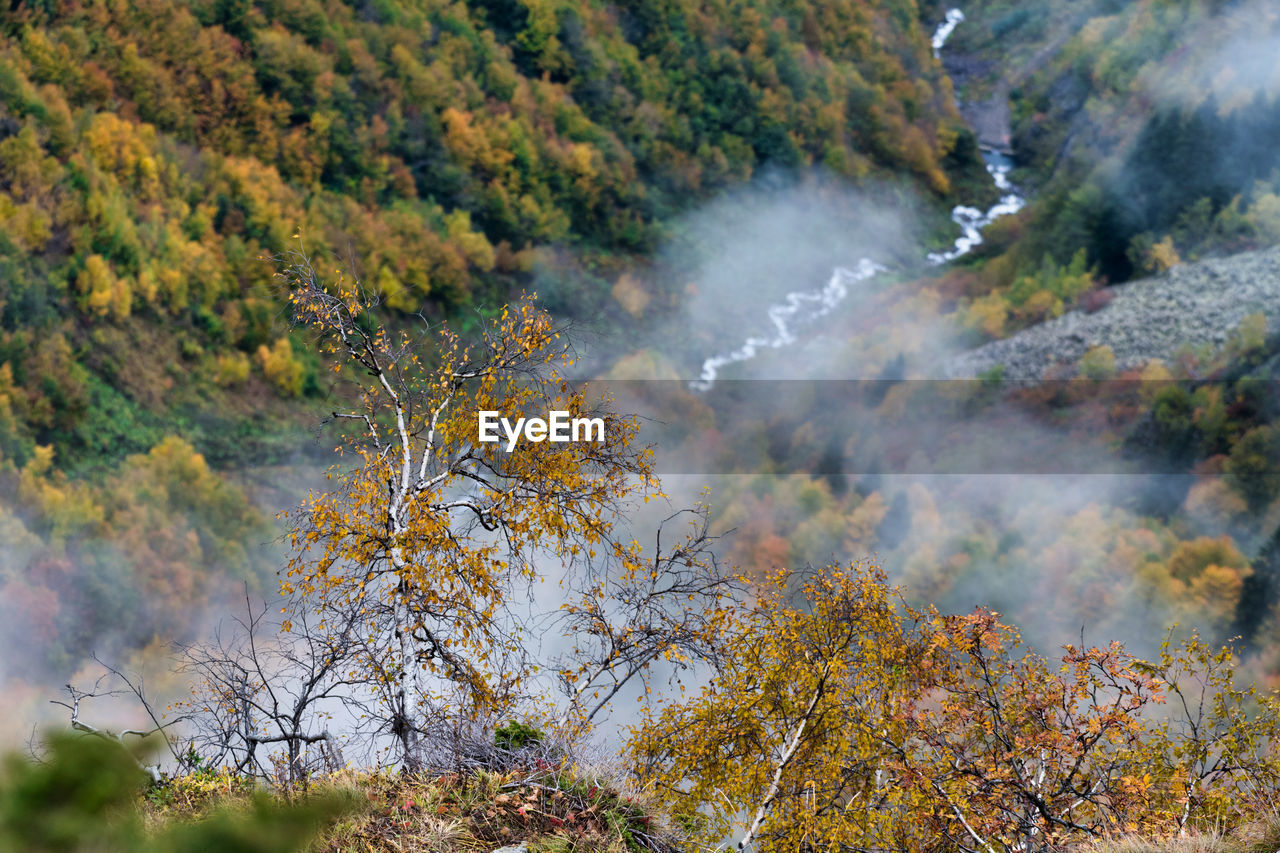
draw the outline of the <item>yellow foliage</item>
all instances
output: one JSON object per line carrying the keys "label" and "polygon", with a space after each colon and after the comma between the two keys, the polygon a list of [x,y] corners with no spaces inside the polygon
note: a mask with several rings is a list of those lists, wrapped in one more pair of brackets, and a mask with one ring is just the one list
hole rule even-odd
{"label": "yellow foliage", "polygon": [[269,349],[265,344],[260,346],[257,352],[257,358],[267,379],[286,395],[297,396],[301,394],[305,371],[303,365],[295,359],[289,339],[283,336]]}
{"label": "yellow foliage", "polygon": [[1162,240],[1152,246],[1150,250],[1150,261],[1153,268],[1158,272],[1163,272],[1181,263],[1180,258],[1170,235],[1166,235]]}
{"label": "yellow foliage", "polygon": [[[720,638],[722,658],[697,694],[648,707],[641,725],[633,728],[629,750],[637,769],[676,811],[709,815],[697,839],[713,845],[731,834],[740,845],[768,853],[788,853],[808,844],[815,850],[1021,849],[1027,839],[1058,844],[1121,825],[1155,834],[1174,833],[1186,821],[1237,819],[1248,812],[1238,800],[1262,778],[1274,779],[1280,763],[1267,746],[1280,731],[1280,706],[1274,698],[1233,687],[1234,660],[1229,650],[1216,651],[1194,635],[1176,649],[1167,641],[1154,660],[1138,660],[1117,643],[1097,649],[1065,645],[1059,662],[1023,650],[1017,632],[986,610],[955,616],[910,608],[875,566],[853,565],[799,573],[780,571],[765,579],[755,600],[736,609]],[[1240,588],[1238,571],[1209,564],[1190,593],[1222,616],[1232,613]]]}
{"label": "yellow foliage", "polygon": [[459,209],[446,217],[447,232],[452,242],[460,249],[469,263],[478,269],[486,272],[493,269],[495,261],[495,253],[493,247],[483,233],[472,230],[470,215],[467,211]]}
{"label": "yellow foliage", "polygon": [[[478,436],[477,412],[523,413],[562,410],[576,418],[593,408],[584,391],[565,382],[558,371],[573,363],[549,316],[528,303],[505,308],[489,325],[483,343],[472,349],[446,328],[438,332],[429,369],[406,338],[378,325],[370,335],[362,332],[369,308],[353,284],[339,280],[330,293],[297,267],[290,270],[295,315],[320,334],[326,349],[370,379],[360,403],[344,416],[363,426],[346,446],[357,464],[334,470],[341,486],[311,498],[294,514],[291,537],[294,552],[283,588],[327,608],[364,602],[394,621],[396,638],[362,676],[372,683],[403,683],[412,703],[434,701],[442,687],[424,680],[435,676],[462,692],[468,703],[502,709],[528,674],[505,665],[518,640],[500,629],[500,616],[513,582],[535,576],[528,554],[541,553],[570,564],[608,554],[625,578],[648,570],[637,545],[610,540],[617,502],[654,490],[649,449],[630,450],[637,428],[633,421],[608,415],[603,442],[525,442],[509,451],[503,442],[481,442]],[[433,654],[415,657],[411,637],[431,637]],[[408,683],[398,673],[399,661],[412,661]]]}
{"label": "yellow foliage", "polygon": [[216,371],[214,379],[217,384],[224,387],[241,385],[247,380],[250,370],[250,360],[245,353],[236,351],[223,354],[218,354],[216,358]]}
{"label": "yellow foliage", "polygon": [[591,145],[584,143],[573,143],[570,149],[569,163],[572,171],[580,178],[590,181],[594,179],[600,174],[596,161],[600,155]]}
{"label": "yellow foliage", "polygon": [[1260,352],[1265,348],[1268,330],[1266,316],[1260,312],[1256,312],[1245,317],[1229,337],[1226,346],[1227,352],[1233,357],[1242,357],[1252,355]]}
{"label": "yellow foliage", "polygon": [[1269,241],[1280,241],[1280,195],[1268,192],[1258,195],[1245,214],[1245,220],[1261,237]]}
{"label": "yellow foliage", "polygon": [[387,265],[379,266],[375,280],[375,284],[379,295],[387,306],[393,309],[403,311],[413,310],[415,299],[413,292],[405,286],[391,269]]}
{"label": "yellow foliage", "polygon": [[104,508],[95,502],[91,491],[85,484],[69,482],[63,472],[53,470],[53,446],[36,446],[32,457],[19,473],[18,496],[27,507],[39,514],[49,531],[49,541],[59,549],[70,535],[87,527],[92,528],[102,523],[105,517]]}
{"label": "yellow foliage", "polygon": [[1108,345],[1096,345],[1088,349],[1080,359],[1080,370],[1085,377],[1092,380],[1104,380],[1113,378],[1117,372],[1115,356],[1114,352]]}
{"label": "yellow foliage", "polygon": [[1144,402],[1149,405],[1153,403],[1158,395],[1173,381],[1174,377],[1173,373],[1163,361],[1157,358],[1149,361],[1144,365],[1139,376],[1140,382],[1139,393]]}
{"label": "yellow foliage", "polygon": [[12,367],[9,361],[0,363],[0,427],[11,433],[15,426],[13,407],[20,393],[19,389],[15,387]]}
{"label": "yellow foliage", "polygon": [[1194,604],[1196,616],[1209,620],[1209,624],[1225,630],[1235,616],[1243,586],[1244,576],[1251,573],[1247,571],[1224,566],[1210,565],[1191,581],[1187,594]]}
{"label": "yellow foliage", "polygon": [[156,197],[161,189],[155,161],[151,155],[156,143],[155,129],[149,125],[132,123],[111,112],[98,112],[83,135],[89,151],[101,168],[133,186],[146,198]]}
{"label": "yellow foliage", "polygon": [[[708,804],[715,819],[705,832],[708,839],[728,835],[738,813],[754,811],[772,788],[775,756],[785,754],[797,731],[802,736],[783,775],[782,795],[774,800],[760,849],[770,851],[794,850],[799,839],[809,839],[817,849],[837,848],[847,839],[880,837],[894,822],[893,814],[861,811],[849,822],[839,809],[825,809],[831,791],[841,789],[840,775],[879,751],[875,740],[901,731],[883,715],[882,702],[903,683],[908,644],[898,604],[877,568],[830,568],[806,581],[801,593],[805,606],[790,607],[786,571],[772,572],[762,586],[756,606],[737,614],[724,634],[724,666],[713,681],[686,702],[648,709],[643,723],[632,731],[631,753],[653,773],[647,781],[675,794],[675,799]],[[818,801],[806,792],[811,786]]]}
{"label": "yellow foliage", "polygon": [[117,319],[123,319],[129,315],[132,302],[132,293],[127,281],[115,275],[103,257],[95,254],[88,257],[83,268],[76,278],[75,289],[81,296],[84,304],[95,316],[104,317],[109,313]]}
{"label": "yellow foliage", "polygon": [[970,306],[965,316],[965,324],[980,331],[989,338],[1000,338],[1004,333],[1004,327],[1009,315],[1009,304],[1001,294],[994,291],[976,299]]}
{"label": "yellow foliage", "polygon": [[453,107],[447,107],[440,115],[445,127],[445,144],[451,153],[466,165],[479,159],[485,147],[485,142],[482,135],[473,125],[473,117],[471,113],[461,111]]}
{"label": "yellow foliage", "polygon": [[1048,290],[1040,290],[1033,294],[1020,309],[1020,313],[1032,320],[1038,321],[1058,316],[1063,312],[1063,301]]}
{"label": "yellow foliage", "polygon": [[1168,571],[1171,576],[1185,582],[1193,581],[1211,565],[1223,566],[1236,570],[1245,571],[1249,566],[1248,560],[1236,548],[1229,537],[1223,536],[1217,538],[1201,537],[1180,543],[1168,563]]}
{"label": "yellow foliage", "polygon": [[32,252],[40,252],[51,237],[51,218],[36,202],[16,203],[9,194],[0,192],[0,228],[24,250]]}

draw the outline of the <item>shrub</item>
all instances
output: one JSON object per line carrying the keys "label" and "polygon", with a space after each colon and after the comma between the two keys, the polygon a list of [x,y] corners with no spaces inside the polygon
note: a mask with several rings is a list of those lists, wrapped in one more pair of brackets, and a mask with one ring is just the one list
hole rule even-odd
{"label": "shrub", "polygon": [[298,396],[302,393],[304,374],[304,366],[294,357],[289,339],[282,337],[269,349],[265,344],[259,347],[257,356],[267,379],[288,396]]}
{"label": "shrub", "polygon": [[496,729],[495,734],[495,744],[499,749],[517,750],[529,745],[540,744],[546,737],[542,731],[517,721],[512,721]]}
{"label": "shrub", "polygon": [[226,354],[218,354],[216,361],[215,382],[219,385],[225,387],[243,384],[247,380],[250,369],[250,362],[247,354],[237,351]]}
{"label": "shrub", "polygon": [[148,779],[126,747],[106,738],[63,734],[49,738],[44,759],[37,763],[18,756],[8,757],[0,785],[0,849],[44,853],[90,853],[192,853],[217,850],[221,853],[287,853],[308,849],[318,832],[341,811],[349,809],[335,797],[311,799],[299,804],[284,804],[260,793],[249,810],[221,810],[202,820],[165,823],[154,833],[146,831],[137,805]]}
{"label": "shrub", "polygon": [[1108,345],[1099,345],[1091,347],[1081,358],[1080,363],[1081,373],[1087,378],[1093,380],[1103,380],[1113,378],[1117,373],[1115,355],[1113,351]]}
{"label": "shrub", "polygon": [[1258,427],[1245,434],[1233,447],[1225,467],[1227,481],[1245,500],[1251,511],[1257,512],[1269,504],[1280,486],[1280,432],[1270,427]]}

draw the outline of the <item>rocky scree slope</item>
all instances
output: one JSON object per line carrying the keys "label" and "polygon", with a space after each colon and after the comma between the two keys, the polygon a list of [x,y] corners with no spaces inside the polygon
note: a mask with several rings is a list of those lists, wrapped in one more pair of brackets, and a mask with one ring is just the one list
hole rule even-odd
{"label": "rocky scree slope", "polygon": [[1059,367],[1067,377],[1075,372],[1078,361],[1091,347],[1104,345],[1112,348],[1119,371],[1141,366],[1152,359],[1169,360],[1185,347],[1222,346],[1245,317],[1259,312],[1266,317],[1269,331],[1280,325],[1280,246],[1271,248],[1177,266],[1156,277],[1131,282],[1112,288],[1113,300],[1092,314],[1078,308],[1052,320],[945,360],[940,369],[945,378],[971,378],[1001,366],[1005,380],[1039,380],[1050,367]]}

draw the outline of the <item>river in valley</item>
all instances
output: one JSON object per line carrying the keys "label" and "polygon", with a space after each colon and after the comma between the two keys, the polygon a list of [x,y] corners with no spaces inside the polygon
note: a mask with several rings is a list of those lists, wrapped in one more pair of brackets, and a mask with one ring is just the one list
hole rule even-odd
{"label": "river in valley", "polygon": [[[769,332],[748,337],[732,349],[709,356],[703,360],[698,378],[689,383],[692,389],[701,392],[709,390],[726,366],[754,359],[764,351],[781,349],[797,343],[816,330],[817,321],[833,312],[847,299],[854,285],[890,271],[889,267],[869,257],[862,257],[849,266],[836,267],[825,284],[820,287],[787,292],[781,301],[769,306],[766,311],[769,324]],[[982,230],[999,218],[1019,212],[1026,200],[1008,178],[1014,164],[1010,158],[997,152],[983,151],[987,169],[1001,195],[997,203],[985,211],[971,206],[958,205],[952,210],[951,219],[962,232],[949,250],[928,253],[924,258],[930,265],[942,265],[966,255],[983,242]],[[959,9],[951,9],[935,31],[931,41],[936,56],[940,56],[947,39],[965,17]]]}

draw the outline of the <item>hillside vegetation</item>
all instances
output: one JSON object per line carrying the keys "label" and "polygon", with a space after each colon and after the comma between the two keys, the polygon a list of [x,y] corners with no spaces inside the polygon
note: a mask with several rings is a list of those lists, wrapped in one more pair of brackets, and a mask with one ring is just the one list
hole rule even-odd
{"label": "hillside vegetation", "polygon": [[[1280,98],[1265,3],[1234,0],[974,0],[952,42],[962,103],[1008,95],[1015,184],[1031,203],[985,230],[981,248],[918,279],[952,204],[988,205],[997,194],[929,36],[948,8],[933,0],[351,0],[16,0],[0,8],[0,559],[0,710],[47,700],[55,682],[79,739],[50,739],[45,764],[12,760],[0,777],[0,848],[482,851],[527,840],[530,853],[707,850],[730,836],[752,850],[1024,850],[1148,837],[1237,851],[1272,842],[1280,766],[1280,489],[1280,338],[1265,309],[1239,298],[1192,336],[1163,321],[1158,352],[1080,338],[1011,390],[996,358],[971,383],[913,381],[956,352],[1080,308],[1113,319],[1130,303],[1105,287],[1197,258],[1280,242]],[[600,442],[491,444],[476,435],[476,411],[554,411],[608,420]],[[876,248],[912,258],[831,304],[774,269],[812,268],[892,231]],[[879,223],[820,226],[822,203],[780,228],[723,239],[779,186]],[[677,380],[701,344],[731,334],[764,357],[738,361],[708,390]],[[739,317],[786,289],[790,305],[824,302],[823,319],[784,329],[776,311],[760,311],[781,337],[761,345]],[[591,357],[620,375],[673,378],[608,392],[574,384],[582,368],[573,319],[592,322]],[[126,751],[125,702],[160,744],[162,773]],[[740,253],[723,289],[685,256]],[[608,774],[579,759],[594,734],[619,766]],[[807,383],[825,369],[871,382]],[[667,495],[659,472],[691,475]],[[766,226],[805,206],[778,203]]]}
{"label": "hillside vegetation", "polygon": [[[23,462],[33,442],[83,447],[86,419],[113,405],[143,420],[165,396],[120,368],[140,325],[161,330],[147,348],[167,355],[202,386],[235,386],[254,373],[287,397],[316,392],[314,364],[304,364],[273,322],[278,304],[264,256],[284,251],[294,234],[349,256],[392,309],[450,315],[463,306],[490,304],[527,279],[542,247],[575,246],[588,258],[652,250],[670,213],[766,167],[822,166],[843,177],[909,174],[937,193],[949,192],[948,161],[962,132],[944,77],[931,55],[913,3],[898,2],[813,5],[648,3],[621,10],[601,4],[505,3],[321,3],[293,2],[18,4],[3,15],[0,220],[4,227],[5,352],[16,423],[7,439],[10,457]],[[113,453],[146,449],[147,437],[125,433],[112,443]],[[89,405],[94,377],[112,386]],[[52,424],[41,408],[55,408],[66,422]],[[587,286],[574,299],[600,300]]]}
{"label": "hillside vegetation", "polygon": [[298,434],[316,423],[324,393],[320,358],[286,324],[270,258],[302,243],[339,255],[391,310],[459,320],[464,332],[546,268],[563,282],[551,307],[585,315],[613,305],[608,290],[628,259],[651,252],[673,213],[764,170],[820,167],[846,179],[900,178],[941,202],[957,177],[982,175],[914,2],[642,2],[619,7],[599,2],[321,2],[314,0],[16,3],[0,9],[0,479],[0,518],[11,546],[0,560],[0,578],[32,655],[66,665],[87,651],[89,638],[119,631],[126,646],[175,629],[221,576],[255,582],[271,573],[253,500],[216,472],[290,460],[316,447]]}
{"label": "hillside vegetation", "polygon": [[[1280,160],[1272,143],[1280,126],[1280,82],[1274,74],[1276,12],[1267,3],[1207,0],[1091,0],[1083,2],[983,0],[964,7],[968,18],[948,45],[965,79],[958,97],[976,103],[1007,92],[1012,110],[1011,144],[1021,167],[1014,177],[1036,196],[1019,216],[993,230],[991,243],[974,260],[978,276],[966,286],[974,305],[973,326],[992,338],[1059,313],[1090,287],[1160,272],[1181,261],[1272,245],[1280,235]],[[1069,279],[1089,270],[1093,283],[1074,287]]]}

